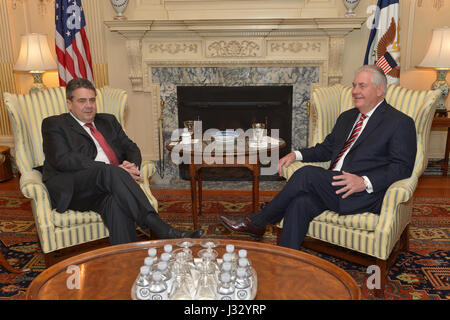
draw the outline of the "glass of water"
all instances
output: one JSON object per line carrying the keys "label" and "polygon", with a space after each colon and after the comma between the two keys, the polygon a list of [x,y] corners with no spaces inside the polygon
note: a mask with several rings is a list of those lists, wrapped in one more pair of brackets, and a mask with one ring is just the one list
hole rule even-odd
{"label": "glass of water", "polygon": [[263,136],[264,138],[266,128],[265,123],[252,123],[252,126],[253,140],[255,140],[259,145],[262,141]]}
{"label": "glass of water", "polygon": [[187,128],[188,132],[192,135],[194,132],[194,121],[192,120],[187,120],[183,122],[185,128]]}

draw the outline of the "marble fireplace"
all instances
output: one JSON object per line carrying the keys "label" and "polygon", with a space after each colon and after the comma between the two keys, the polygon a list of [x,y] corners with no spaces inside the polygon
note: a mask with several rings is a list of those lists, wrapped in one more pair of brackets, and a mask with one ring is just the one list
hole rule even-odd
{"label": "marble fireplace", "polygon": [[[290,138],[292,148],[298,148],[306,145],[308,126],[306,104],[309,99],[309,90],[311,83],[318,83],[318,67],[312,67],[192,67],[163,67],[159,68],[152,68],[152,80],[160,84],[160,98],[164,102],[163,115],[165,122],[163,133],[164,141],[169,141],[173,130],[179,128],[177,94],[177,86],[225,86],[230,87],[235,86],[239,87],[248,86],[284,86],[289,85],[293,87],[292,94],[292,120]],[[164,176],[168,176],[172,179],[179,177],[178,166],[166,161]],[[165,159],[170,159],[170,155],[166,151]]]}
{"label": "marble fireplace", "polygon": [[169,183],[180,176],[178,166],[171,163],[165,148],[159,148],[161,141],[169,141],[173,130],[179,127],[178,113],[177,86],[215,86],[234,87],[257,86],[292,86],[291,149],[301,148],[307,145],[308,137],[308,117],[307,104],[312,86],[325,86],[340,82],[342,78],[342,60],[345,35],[361,26],[365,19],[357,18],[291,18],[289,19],[224,19],[202,20],[148,20],[104,21],[108,28],[124,36],[129,68],[129,78],[133,92],[128,94],[150,93],[151,99],[151,107],[153,138],[150,154],[161,155],[152,158],[158,162],[161,183]]}

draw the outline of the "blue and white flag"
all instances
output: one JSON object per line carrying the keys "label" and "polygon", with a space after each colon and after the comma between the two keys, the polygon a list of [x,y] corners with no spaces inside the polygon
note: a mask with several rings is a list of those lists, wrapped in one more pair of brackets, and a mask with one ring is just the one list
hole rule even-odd
{"label": "blue and white flag", "polygon": [[399,0],[378,0],[376,11],[371,27],[371,30],[364,60],[364,64],[375,64],[383,69],[387,77],[389,84],[398,84],[400,77],[400,48],[399,25]]}

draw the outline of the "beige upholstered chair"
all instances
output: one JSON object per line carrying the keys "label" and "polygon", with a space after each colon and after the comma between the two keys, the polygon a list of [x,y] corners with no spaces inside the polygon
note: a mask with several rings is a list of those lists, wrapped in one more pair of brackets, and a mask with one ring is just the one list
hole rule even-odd
{"label": "beige upholstered chair", "polygon": [[[15,143],[15,157],[20,174],[20,188],[24,196],[31,199],[32,208],[42,250],[46,254],[65,248],[104,238],[109,236],[108,230],[103,223],[100,215],[95,212],[81,212],[69,210],[63,213],[59,213],[52,209],[47,190],[42,181],[42,174],[33,168],[41,166],[44,160],[42,145],[41,124],[43,119],[49,116],[67,112],[65,93],[65,87],[56,87],[32,94],[16,94],[4,93],[4,100],[8,110]],[[106,87],[97,90],[97,106],[98,112],[114,114],[120,123],[124,125],[124,114],[127,103],[127,93],[123,90]],[[141,170],[144,181],[141,186],[153,206],[157,210],[157,201],[151,193],[148,179],[156,170],[150,161],[142,161]]]}
{"label": "beige upholstered chair", "polygon": [[[311,222],[303,246],[343,258],[362,265],[379,265],[381,273],[381,288],[376,291],[377,297],[383,294],[388,270],[400,250],[408,250],[408,226],[411,220],[412,210],[412,197],[420,177],[426,168],[428,159],[427,151],[430,129],[435,110],[435,103],[441,91],[416,91],[390,85],[387,91],[386,99],[391,105],[410,116],[415,122],[417,133],[417,153],[413,173],[410,178],[395,182],[389,188],[384,198],[380,215],[367,212],[354,215],[340,215],[336,212],[330,211],[325,211]],[[340,85],[335,85],[331,87],[320,87],[313,90],[309,107],[310,114],[309,147],[321,142],[331,131],[340,113],[352,107],[351,87],[347,87]],[[287,179],[298,169],[305,165],[317,165],[329,169],[329,162],[323,163],[303,163],[297,160],[287,168],[283,169],[282,175]],[[282,221],[277,227],[282,228]]]}

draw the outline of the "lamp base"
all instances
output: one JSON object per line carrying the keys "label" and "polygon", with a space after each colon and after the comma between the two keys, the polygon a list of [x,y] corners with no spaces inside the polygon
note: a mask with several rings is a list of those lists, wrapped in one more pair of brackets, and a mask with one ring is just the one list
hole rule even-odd
{"label": "lamp base", "polygon": [[33,93],[43,90],[47,88],[43,83],[42,80],[42,76],[44,72],[37,72],[33,71],[29,73],[31,73],[34,79],[34,82],[31,88],[30,89],[30,94]]}
{"label": "lamp base", "polygon": [[446,111],[445,101],[449,93],[449,86],[447,82],[446,81],[447,70],[443,69],[445,70],[436,70],[437,72],[437,80],[432,84],[431,89],[435,90],[437,89],[441,90],[442,94],[440,98],[438,100],[436,107],[437,110],[444,110]]}

